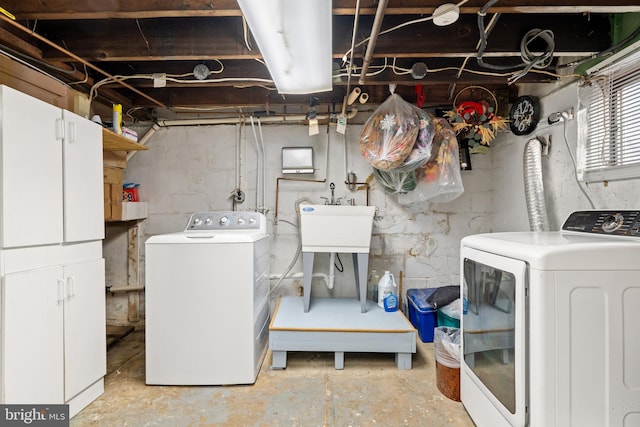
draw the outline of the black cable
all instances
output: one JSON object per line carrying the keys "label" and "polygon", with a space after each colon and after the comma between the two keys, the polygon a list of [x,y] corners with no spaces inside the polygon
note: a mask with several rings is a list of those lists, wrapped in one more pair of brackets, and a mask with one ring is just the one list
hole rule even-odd
{"label": "black cable", "polygon": [[[512,65],[496,65],[485,62],[483,58],[489,36],[501,14],[496,12],[493,26],[486,29],[484,23],[484,19],[489,8],[493,6],[498,0],[489,0],[477,13],[478,16],[477,21],[480,39],[480,44],[476,56],[478,65],[485,68],[500,71],[505,71],[518,69],[525,67],[517,75],[516,80],[526,74],[532,67],[541,68],[547,68],[545,62],[552,58],[554,49],[553,34],[548,30],[532,30],[527,33],[521,41],[521,56],[523,60],[520,63]],[[547,48],[543,53],[538,56],[532,57],[526,46],[531,40],[540,37],[547,43]]]}
{"label": "black cable", "polygon": [[602,51],[580,59],[575,61],[560,65],[556,66],[555,69],[557,70],[576,66],[589,61],[606,55],[623,46],[635,38],[640,35],[640,25],[635,31],[625,38],[619,42],[612,46]]}
{"label": "black cable", "polygon": [[334,263],[335,268],[340,272],[342,272],[344,271],[344,267],[340,258],[339,253],[336,253],[336,257],[340,264],[340,266],[339,266]]}
{"label": "black cable", "polygon": [[47,62],[38,59],[13,49],[3,44],[0,44],[0,49],[8,52],[13,55],[17,56],[26,61],[31,61],[36,64],[46,67],[52,70],[71,75],[79,70],[71,63],[72,70],[68,70],[55,66]]}

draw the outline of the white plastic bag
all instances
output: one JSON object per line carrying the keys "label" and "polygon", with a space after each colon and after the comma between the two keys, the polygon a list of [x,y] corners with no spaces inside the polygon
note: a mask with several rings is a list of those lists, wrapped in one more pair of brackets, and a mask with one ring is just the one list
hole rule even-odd
{"label": "white plastic bag", "polygon": [[436,131],[433,142],[434,147],[439,147],[437,156],[434,161],[429,161],[426,165],[416,170],[416,177],[418,181],[418,189],[423,198],[435,202],[449,202],[460,196],[464,191],[460,170],[459,150],[456,136],[446,119],[437,119]]}
{"label": "white plastic bag", "polygon": [[428,113],[421,109],[412,105],[419,119],[419,131],[413,148],[401,165],[395,168],[396,171],[410,172],[426,164],[432,155],[432,142],[434,138],[436,126],[436,119]]}
{"label": "white plastic bag", "polygon": [[460,320],[461,316],[462,307],[461,300],[458,298],[450,303],[438,309],[446,315],[451,318]]}
{"label": "white plastic bag", "polygon": [[416,177],[414,171],[406,172],[394,170],[385,171],[374,168],[374,175],[377,180],[382,186],[384,190],[392,194],[404,194],[415,189],[416,187]]}
{"label": "white plastic bag", "polygon": [[391,94],[376,110],[363,126],[360,137],[360,150],[363,157],[375,168],[381,170],[391,170],[401,165],[414,147],[420,128],[420,120],[414,106],[406,102],[398,94]]}
{"label": "white plastic bag", "polygon": [[460,328],[442,327],[436,327],[434,330],[434,341],[436,361],[441,364],[450,368],[460,368],[461,353]]}

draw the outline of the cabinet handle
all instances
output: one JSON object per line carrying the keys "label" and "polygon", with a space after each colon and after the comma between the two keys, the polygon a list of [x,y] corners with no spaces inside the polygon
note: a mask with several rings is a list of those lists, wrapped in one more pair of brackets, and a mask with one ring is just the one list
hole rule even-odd
{"label": "cabinet handle", "polygon": [[67,141],[70,143],[75,143],[76,141],[76,125],[73,121],[68,124],[68,136]]}
{"label": "cabinet handle", "polygon": [[70,298],[75,296],[76,295],[75,282],[75,278],[72,276],[71,276],[67,278],[68,287],[67,292],[67,297]]}
{"label": "cabinet handle", "polygon": [[56,121],[56,139],[61,140],[65,139],[64,138],[64,122],[61,118],[57,118]]}
{"label": "cabinet handle", "polygon": [[57,301],[60,302],[64,301],[65,297],[64,292],[65,284],[64,280],[60,279],[57,280],[58,288],[57,297]]}

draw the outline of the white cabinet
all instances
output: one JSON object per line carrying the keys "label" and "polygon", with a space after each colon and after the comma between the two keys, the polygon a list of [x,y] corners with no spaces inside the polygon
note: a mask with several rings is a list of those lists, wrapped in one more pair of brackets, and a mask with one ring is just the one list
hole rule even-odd
{"label": "white cabinet", "polygon": [[3,350],[2,377],[4,386],[3,391],[3,403],[63,403],[64,380],[63,369],[63,293],[61,280],[62,274],[62,267],[54,267],[10,274],[2,278],[2,291],[3,311],[2,316]]}
{"label": "white cabinet", "polygon": [[105,292],[104,283],[104,259],[64,265],[64,272],[66,291],[64,305],[64,340],[65,358],[64,362],[65,384],[65,401],[69,401],[88,386],[104,376],[106,372],[106,340],[105,321],[106,317],[104,299]]}
{"label": "white cabinet", "polygon": [[102,127],[91,121],[68,111],[63,111],[63,118],[65,126],[65,134],[63,144],[63,150],[64,228],[64,242],[71,242],[104,239],[104,216],[102,138]]}
{"label": "white cabinet", "polygon": [[68,403],[71,417],[103,393],[106,361],[105,271],[101,240],[104,236],[102,168],[102,132],[100,126],[77,115],[50,105],[0,84],[0,275],[1,279],[0,314],[0,403],[58,404]]}
{"label": "white cabinet", "polygon": [[2,267],[0,325],[2,340],[0,363],[0,397],[3,404],[34,403],[69,403],[71,417],[103,392],[103,378],[106,373],[105,278],[104,260],[100,257],[102,248],[100,240],[62,246],[52,245],[0,250],[0,263]]}
{"label": "white cabinet", "polygon": [[0,86],[0,124],[2,180],[1,191],[2,210],[0,236],[0,246],[6,248],[100,239],[104,238],[103,211],[102,158],[101,126],[74,114],[31,97],[6,86]]}

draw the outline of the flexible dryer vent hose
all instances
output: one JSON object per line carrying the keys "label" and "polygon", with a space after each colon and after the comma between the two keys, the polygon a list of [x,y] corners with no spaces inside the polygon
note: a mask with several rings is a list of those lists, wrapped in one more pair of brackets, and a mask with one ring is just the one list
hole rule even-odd
{"label": "flexible dryer vent hose", "polygon": [[525,194],[529,223],[531,231],[548,231],[548,220],[545,202],[543,181],[542,174],[542,142],[537,138],[532,138],[526,144],[524,150],[523,165]]}

